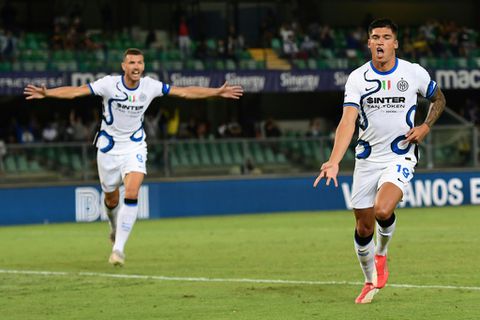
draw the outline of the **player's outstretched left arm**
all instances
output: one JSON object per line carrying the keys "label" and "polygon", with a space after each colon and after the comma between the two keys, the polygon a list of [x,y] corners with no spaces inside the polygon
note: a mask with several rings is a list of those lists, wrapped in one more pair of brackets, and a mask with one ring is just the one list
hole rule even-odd
{"label": "player's outstretched left arm", "polygon": [[49,97],[51,98],[70,99],[82,96],[90,95],[91,91],[87,85],[77,87],[69,86],[59,87],[51,89],[47,89],[44,85],[40,87],[30,84],[24,88],[24,94],[27,100],[36,99],[41,99]]}
{"label": "player's outstretched left arm", "polygon": [[428,133],[433,125],[438,119],[444,110],[446,105],[446,100],[440,88],[437,88],[436,92],[432,98],[428,113],[426,119],[423,124],[420,125],[413,128],[405,135],[407,139],[405,140],[411,143],[421,143]]}
{"label": "player's outstretched left arm", "polygon": [[188,99],[200,99],[214,97],[220,97],[232,99],[239,99],[243,94],[243,88],[240,86],[230,86],[226,81],[221,87],[217,88],[209,88],[192,86],[190,87],[180,87],[172,86],[170,89],[169,95],[175,96]]}

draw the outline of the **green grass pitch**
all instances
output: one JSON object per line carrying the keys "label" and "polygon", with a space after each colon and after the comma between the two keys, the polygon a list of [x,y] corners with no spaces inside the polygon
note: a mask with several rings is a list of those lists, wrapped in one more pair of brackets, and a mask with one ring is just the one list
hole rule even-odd
{"label": "green grass pitch", "polygon": [[[262,319],[480,319],[480,208],[472,206],[397,210],[398,221],[396,233],[389,250],[390,281],[388,286],[381,290],[370,305],[355,305],[354,300],[364,280],[353,250],[353,213],[346,211],[167,219],[137,222],[126,249],[126,267],[114,269],[107,262],[110,249],[107,223],[64,224],[9,227],[0,227],[0,319],[142,319]],[[34,271],[38,273],[14,273],[14,271]],[[39,274],[38,271],[59,272]],[[291,280],[282,283],[273,280]]]}

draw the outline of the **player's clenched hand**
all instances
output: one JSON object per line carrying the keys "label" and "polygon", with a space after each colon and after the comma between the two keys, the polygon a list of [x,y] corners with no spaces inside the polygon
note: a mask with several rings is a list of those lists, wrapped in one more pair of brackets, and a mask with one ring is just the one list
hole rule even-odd
{"label": "player's clenched hand", "polygon": [[219,89],[219,95],[224,98],[239,99],[243,94],[243,88],[240,86],[230,86],[226,81]]}
{"label": "player's clenched hand", "polygon": [[26,95],[26,99],[28,100],[33,99],[40,99],[45,98],[47,94],[46,92],[47,90],[45,86],[39,87],[29,84],[24,90],[24,95]]}
{"label": "player's clenched hand", "polygon": [[335,163],[327,162],[326,162],[322,164],[320,173],[316,179],[312,187],[316,187],[322,178],[326,178],[326,183],[327,187],[329,185],[331,180],[333,179],[335,187],[338,187],[337,176],[339,169],[339,165]]}
{"label": "player's clenched hand", "polygon": [[423,140],[429,132],[431,128],[426,124],[424,123],[421,125],[413,128],[409,130],[405,136],[406,136],[406,141],[410,143],[419,143],[423,141]]}

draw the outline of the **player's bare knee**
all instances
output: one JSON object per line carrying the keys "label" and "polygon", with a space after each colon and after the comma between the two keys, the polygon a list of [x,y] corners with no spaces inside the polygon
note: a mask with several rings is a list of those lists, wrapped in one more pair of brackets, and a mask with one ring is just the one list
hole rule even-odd
{"label": "player's bare knee", "polygon": [[112,208],[114,208],[118,205],[119,201],[119,193],[114,191],[114,192],[109,193],[105,193],[105,200],[104,200],[107,207]]}
{"label": "player's bare knee", "polygon": [[359,223],[357,223],[356,229],[359,236],[362,237],[367,237],[373,234],[374,230],[374,225]]}
{"label": "player's bare knee", "polygon": [[116,199],[112,198],[112,199],[107,200],[107,198],[105,198],[105,203],[108,208],[113,208],[117,207],[118,203],[119,203],[119,199],[118,198]]}
{"label": "player's bare knee", "polygon": [[376,219],[381,220],[385,220],[389,219],[393,212],[393,211],[383,206],[375,206],[375,215]]}
{"label": "player's bare knee", "polygon": [[138,189],[134,188],[126,188],[125,191],[125,198],[130,199],[137,199],[138,197],[138,193],[139,193]]}

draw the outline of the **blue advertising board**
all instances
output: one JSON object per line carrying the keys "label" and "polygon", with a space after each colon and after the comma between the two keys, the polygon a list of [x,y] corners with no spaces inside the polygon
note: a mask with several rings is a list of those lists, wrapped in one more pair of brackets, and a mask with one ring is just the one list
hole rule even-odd
{"label": "blue advertising board", "polygon": [[[207,87],[219,87],[226,81],[233,85],[240,85],[248,92],[288,92],[343,91],[350,70],[296,70],[286,71],[274,70],[236,71],[181,71],[147,72],[146,75],[177,86],[189,86],[193,85]],[[22,95],[24,87],[30,83],[38,85],[44,84],[48,87],[53,87],[69,85],[78,86],[91,82],[106,75],[105,72],[94,73],[82,72],[8,72],[0,74],[0,95]],[[480,70],[476,69],[460,70],[442,70],[430,70],[431,75],[442,89],[480,89]]]}
{"label": "blue advertising board", "polygon": [[[303,211],[342,210],[350,208],[351,176],[339,176],[339,188],[322,185],[315,189],[311,186],[315,177],[266,178],[224,179],[197,181],[165,181],[145,184],[140,192],[139,205],[139,219],[192,216]],[[0,189],[0,197],[2,204],[0,208],[0,225],[66,222],[85,222],[105,219],[101,204],[103,200],[98,186],[64,186],[62,187],[45,187]],[[463,172],[419,173],[406,190],[400,207],[415,207],[476,205],[480,204],[480,171]]]}

